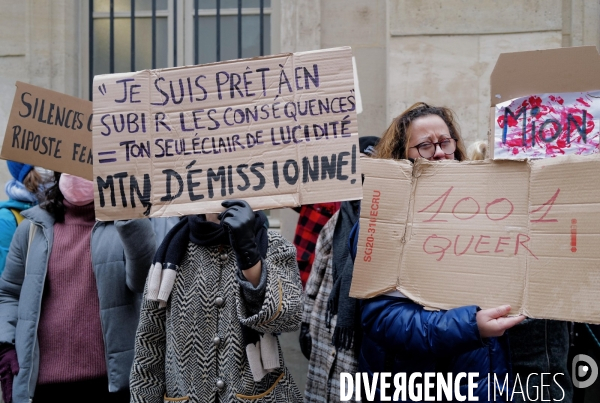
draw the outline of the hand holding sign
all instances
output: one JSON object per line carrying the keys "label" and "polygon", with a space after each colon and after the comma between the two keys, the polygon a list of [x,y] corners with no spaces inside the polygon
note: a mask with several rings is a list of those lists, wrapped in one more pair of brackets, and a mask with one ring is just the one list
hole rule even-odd
{"label": "hand holding sign", "polygon": [[408,161],[390,161],[367,159],[360,163],[365,176],[363,208],[361,212],[361,226],[351,292],[352,297],[369,298],[395,288],[414,301],[429,307],[446,310],[465,305],[476,305],[485,309],[510,304],[516,312],[525,312],[532,318],[599,323],[597,285],[600,279],[597,263],[600,259],[600,188],[596,186],[600,162],[600,155],[590,155],[538,160],[527,163],[514,161],[441,162],[417,161],[413,167]]}
{"label": "hand holding sign", "polygon": [[238,259],[238,267],[242,270],[246,270],[254,266],[260,259],[260,252],[255,237],[255,215],[248,203],[242,200],[228,200],[221,203],[227,210],[219,215],[222,224],[229,233],[231,245],[235,252]]}
{"label": "hand holding sign", "polygon": [[523,321],[526,317],[522,315],[511,317],[505,317],[510,311],[510,305],[506,305],[478,311],[476,315],[476,319],[481,338],[499,337],[503,335],[505,331],[518,324]]}
{"label": "hand holding sign", "polygon": [[243,271],[243,276],[256,288],[260,281],[262,270],[261,256],[259,243],[261,242],[260,233],[266,229],[260,223],[255,221],[255,214],[247,202],[243,200],[225,200],[221,205],[228,209],[217,217],[221,220],[221,224],[229,233],[230,243],[236,254],[238,267]]}

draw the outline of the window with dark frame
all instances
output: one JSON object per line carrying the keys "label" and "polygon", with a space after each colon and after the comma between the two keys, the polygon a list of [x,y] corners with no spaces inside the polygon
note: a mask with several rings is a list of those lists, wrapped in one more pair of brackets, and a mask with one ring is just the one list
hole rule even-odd
{"label": "window with dark frame", "polygon": [[271,0],[89,0],[89,92],[91,100],[93,75],[198,64],[270,54]]}

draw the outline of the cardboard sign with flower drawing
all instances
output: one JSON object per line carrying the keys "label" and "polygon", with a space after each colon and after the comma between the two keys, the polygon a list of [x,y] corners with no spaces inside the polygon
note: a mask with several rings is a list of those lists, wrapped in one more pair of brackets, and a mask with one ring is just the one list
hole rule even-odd
{"label": "cardboard sign with flower drawing", "polygon": [[517,160],[551,158],[563,155],[588,155],[600,152],[600,56],[595,46],[587,46],[500,54],[490,78],[490,129],[488,142],[490,159]]}
{"label": "cardboard sign with flower drawing", "polygon": [[515,99],[497,104],[495,108],[494,147],[494,159],[505,159],[543,158],[569,154],[584,155],[598,153],[600,140],[600,91],[586,92],[534,95]]}

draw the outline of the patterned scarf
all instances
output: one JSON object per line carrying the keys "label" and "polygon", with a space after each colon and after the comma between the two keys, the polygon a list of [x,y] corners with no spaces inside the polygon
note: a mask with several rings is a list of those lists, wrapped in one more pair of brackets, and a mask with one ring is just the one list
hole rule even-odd
{"label": "patterned scarf", "polygon": [[329,329],[331,325],[331,318],[337,314],[337,319],[332,340],[333,345],[337,348],[348,349],[359,346],[361,337],[359,317],[359,302],[354,298],[349,297],[354,264],[348,246],[348,239],[353,226],[359,220],[360,201],[348,201],[342,203],[333,237],[333,254],[332,261],[333,287],[328,300],[326,322]]}
{"label": "patterned scarf", "polygon": [[[165,307],[173,287],[176,275],[185,254],[189,242],[205,247],[221,245],[230,245],[229,235],[226,229],[221,225],[213,222],[207,221],[204,215],[197,215],[183,217],[167,234],[156,252],[149,274],[149,281],[147,299],[159,301],[161,307]],[[255,212],[255,234],[262,257],[266,257],[268,242],[268,236],[265,224],[267,219],[263,212]]]}

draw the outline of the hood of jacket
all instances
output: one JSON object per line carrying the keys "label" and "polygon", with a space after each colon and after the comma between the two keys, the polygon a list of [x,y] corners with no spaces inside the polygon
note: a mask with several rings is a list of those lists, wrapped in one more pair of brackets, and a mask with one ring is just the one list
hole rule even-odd
{"label": "hood of jacket", "polygon": [[53,216],[50,213],[38,206],[34,207],[20,213],[26,218],[36,224],[41,226],[45,229],[51,229],[53,226],[55,221]]}

